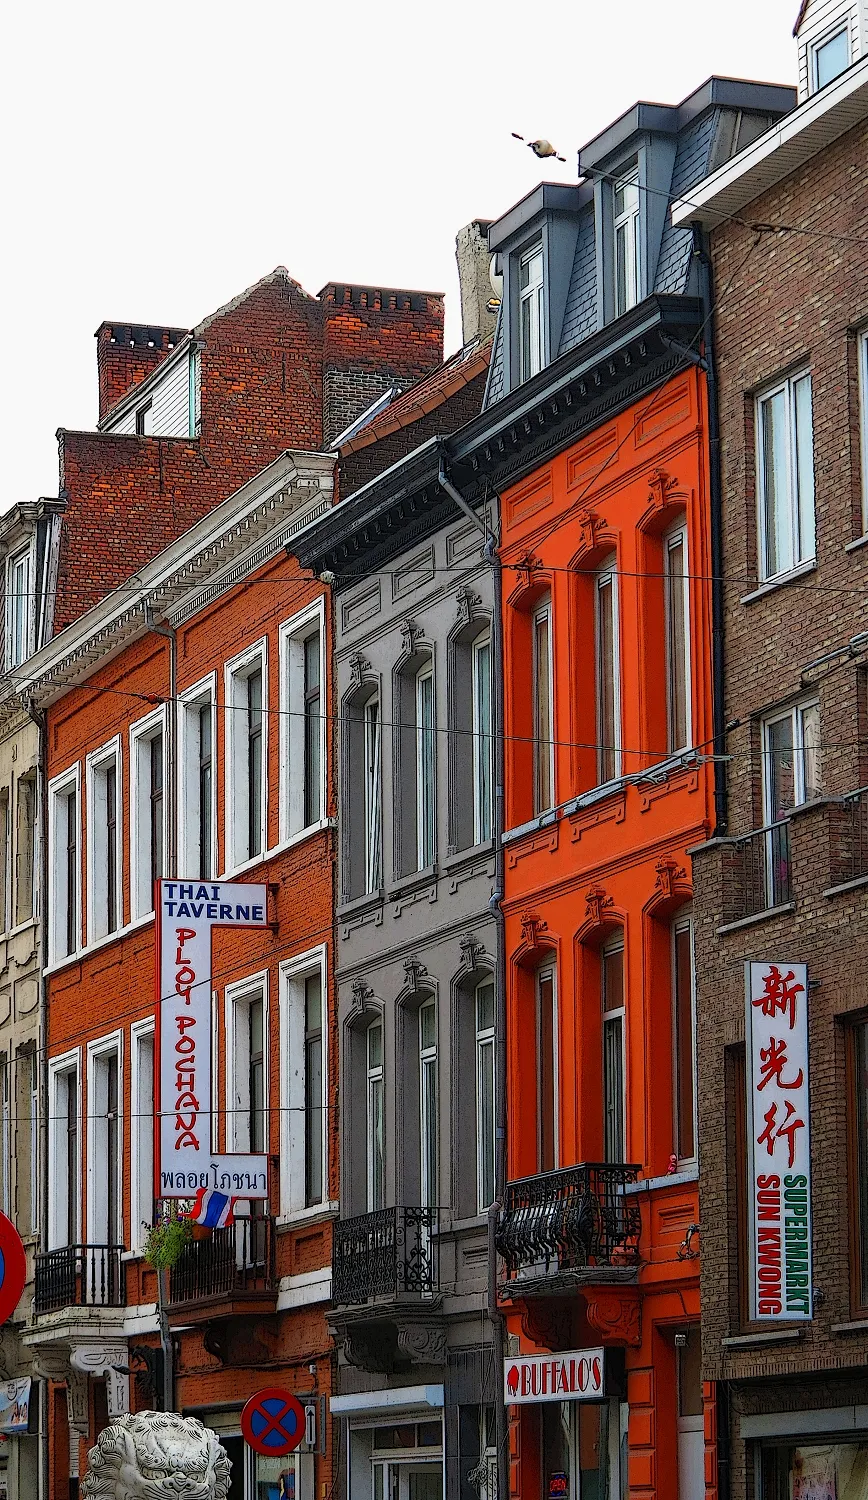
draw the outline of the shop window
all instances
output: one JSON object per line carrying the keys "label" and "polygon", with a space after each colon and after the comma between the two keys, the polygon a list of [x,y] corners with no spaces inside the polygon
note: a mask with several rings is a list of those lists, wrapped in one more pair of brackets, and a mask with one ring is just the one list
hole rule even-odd
{"label": "shop window", "polygon": [[607,943],[602,950],[600,962],[601,996],[603,1019],[603,1053],[604,1161],[612,1163],[625,1162],[625,987],[623,939],[620,935]]}
{"label": "shop window", "polygon": [[15,888],[15,924],[22,924],[32,919],[35,909],[35,846],[37,799],[37,781],[34,773],[18,779],[16,791],[17,805],[16,819]]}
{"label": "shop window", "polygon": [[323,694],[324,630],[323,602],[319,601],[280,627],[281,665],[281,799],[280,814],[282,839],[289,838],[319,824],[325,815],[326,723]]}
{"label": "shop window", "polygon": [[325,995],[325,949],[319,948],[292,960],[281,968],[281,1121],[282,1143],[281,1166],[281,1199],[284,1216],[291,1216],[319,1206],[327,1197],[326,1171],[327,1159],[327,1033]]}
{"label": "shop window", "polygon": [[621,773],[620,720],[620,657],[618,637],[618,593],[614,554],[599,569],[596,578],[596,611],[595,628],[597,707],[598,783],[605,784],[616,779]]}
{"label": "shop window", "polygon": [[49,785],[49,861],[50,899],[48,904],[50,927],[50,961],[55,962],[78,951],[81,940],[80,814],[80,767],[76,766]]}
{"label": "shop window", "polygon": [[696,1064],[695,1041],[695,994],[692,921],[689,915],[682,915],[674,922],[672,928],[672,1001],[674,1033],[676,1154],[680,1162],[693,1162],[696,1157]]}
{"label": "shop window", "polygon": [[86,762],[87,796],[88,942],[93,941],[115,932],[123,924],[121,873],[122,863],[121,768],[120,739],[115,739],[112,743],[89,755]]}
{"label": "shop window", "polygon": [[539,814],[551,809],[554,801],[553,687],[552,658],[552,610],[550,597],[546,596],[537,606],[533,614],[533,736],[534,758],[534,813]]}
{"label": "shop window", "polygon": [[704,1438],[700,1327],[692,1324],[687,1330],[675,1334],[677,1401],[678,1465],[678,1494],[682,1497],[705,1496],[704,1451]]}
{"label": "shop window", "polygon": [[538,1172],[554,1171],[559,1165],[559,1037],[556,968],[547,964],[537,971],[535,981],[536,997],[537,1047],[537,1128]]}
{"label": "shop window", "polygon": [[616,1401],[594,1404],[548,1401],[538,1406],[542,1476],[541,1494],[545,1496],[563,1496],[567,1500],[584,1500],[589,1495],[598,1500],[620,1500],[627,1493],[626,1444],[627,1404]]}
{"label": "shop window", "polygon": [[237,868],[260,857],[266,846],[267,776],[266,734],[267,706],[266,644],[264,640],[226,666],[226,748],[227,782],[233,793],[226,798],[228,861],[231,868]]}
{"label": "shop window", "polygon": [[811,376],[804,372],[783,381],[756,399],[756,416],[761,576],[767,580],[782,575],[815,557],[814,469]]}
{"label": "shop window", "polygon": [[147,915],[154,910],[154,890],[156,881],[165,875],[165,852],[167,843],[168,807],[165,784],[166,709],[160,711],[133,725],[130,730],[131,797],[131,916],[133,920]]}
{"label": "shop window", "polygon": [[217,869],[216,828],[216,779],[215,756],[216,722],[215,682],[213,676],[183,694],[179,704],[179,843],[181,870],[186,878],[212,879]]}

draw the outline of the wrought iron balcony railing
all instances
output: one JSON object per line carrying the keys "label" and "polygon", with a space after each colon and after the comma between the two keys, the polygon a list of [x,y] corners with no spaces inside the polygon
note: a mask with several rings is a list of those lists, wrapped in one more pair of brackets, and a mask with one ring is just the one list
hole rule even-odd
{"label": "wrought iron balcony railing", "polygon": [[508,1279],[545,1277],[591,1267],[629,1267],[637,1261],[641,1218],[637,1198],[623,1194],[626,1185],[638,1180],[638,1165],[586,1163],[513,1182],[507,1185],[505,1206],[496,1233],[496,1248],[504,1260]]}
{"label": "wrought iron balcony railing", "polygon": [[395,1300],[405,1295],[430,1296],[438,1290],[439,1282],[436,1247],[437,1208],[427,1207],[391,1207],[341,1221],[334,1226],[332,1269],[332,1297],[337,1306],[354,1306],[380,1299]]}
{"label": "wrought iron balcony railing", "polygon": [[842,809],[844,828],[844,850],[845,858],[841,876],[842,881],[856,880],[868,874],[868,788],[861,788],[843,797]]}
{"label": "wrought iron balcony railing", "polygon": [[734,909],[731,920],[741,920],[790,902],[792,895],[789,820],[783,819],[763,827],[735,840],[735,859],[736,889],[733,893]]}
{"label": "wrought iron balcony railing", "polygon": [[74,1244],[36,1255],[34,1304],[36,1314],[77,1306],[123,1307],[126,1302],[125,1264],[122,1258],[125,1252],[123,1245]]}
{"label": "wrought iron balcony railing", "polygon": [[234,1224],[214,1231],[205,1238],[194,1240],[187,1244],[169,1276],[169,1303],[173,1305],[223,1298],[230,1299],[276,1290],[274,1219],[270,1215],[237,1218]]}

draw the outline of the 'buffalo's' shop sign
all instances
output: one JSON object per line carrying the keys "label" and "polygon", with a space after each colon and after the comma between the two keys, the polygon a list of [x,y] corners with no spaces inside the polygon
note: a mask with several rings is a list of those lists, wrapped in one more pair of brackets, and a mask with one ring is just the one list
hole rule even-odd
{"label": "'buffalo's' shop sign", "polygon": [[750,1315],[756,1321],[803,1320],[812,1318],[811,1187],[808,1051],[808,980],[806,964],[748,962],[746,966],[746,1051],[748,1172]]}
{"label": "'buffalo's' shop sign", "polygon": [[624,1397],[626,1389],[624,1349],[596,1348],[508,1358],[504,1362],[504,1399],[507,1405],[526,1407],[522,1420],[539,1424],[533,1446],[538,1445],[541,1462],[541,1494],[545,1500],[565,1500],[591,1492],[608,1495],[621,1494],[619,1475],[626,1474],[628,1407]]}

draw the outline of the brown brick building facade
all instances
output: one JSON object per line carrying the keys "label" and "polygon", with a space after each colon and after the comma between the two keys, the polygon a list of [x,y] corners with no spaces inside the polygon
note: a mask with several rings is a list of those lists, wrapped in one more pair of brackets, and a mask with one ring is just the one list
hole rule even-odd
{"label": "brown brick building facade", "polygon": [[[864,1023],[868,1010],[868,793],[866,724],[868,556],[864,474],[866,325],[868,318],[868,77],[863,59],[828,86],[824,102],[809,97],[778,129],[703,184],[674,215],[710,231],[721,441],[726,821],[713,839],[693,852],[698,1031],[703,1370],[706,1380],[707,1496],[777,1500],[797,1494],[863,1495],[868,1454],[868,1311],[865,1281]],[[745,1059],[745,961],[807,965],[813,1232],[813,1307],[806,1321],[751,1317]]]}

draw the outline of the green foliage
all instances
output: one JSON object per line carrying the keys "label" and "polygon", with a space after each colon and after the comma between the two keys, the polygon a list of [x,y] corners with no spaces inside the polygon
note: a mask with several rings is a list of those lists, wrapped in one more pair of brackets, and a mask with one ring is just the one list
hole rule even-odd
{"label": "green foliage", "polygon": [[192,1224],[184,1212],[184,1205],[174,1200],[164,1204],[164,1212],[158,1216],[153,1224],[148,1226],[143,1256],[151,1266],[158,1271],[170,1268],[177,1264],[185,1247],[192,1239]]}

